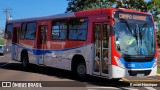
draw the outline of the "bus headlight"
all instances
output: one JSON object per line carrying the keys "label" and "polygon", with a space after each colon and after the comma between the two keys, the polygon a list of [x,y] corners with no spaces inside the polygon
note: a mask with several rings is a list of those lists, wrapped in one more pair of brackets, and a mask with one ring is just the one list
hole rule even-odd
{"label": "bus headlight", "polygon": [[125,68],[124,64],[122,63],[118,57],[114,56],[114,58],[117,63],[119,67],[124,68]]}
{"label": "bus headlight", "polygon": [[157,64],[157,59],[156,57],[154,64],[153,65],[153,69]]}

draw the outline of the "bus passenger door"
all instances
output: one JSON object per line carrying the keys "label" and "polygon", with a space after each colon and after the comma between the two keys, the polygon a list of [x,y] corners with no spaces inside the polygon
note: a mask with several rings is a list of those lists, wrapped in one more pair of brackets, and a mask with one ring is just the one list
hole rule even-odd
{"label": "bus passenger door", "polygon": [[44,64],[44,58],[45,60],[44,54],[45,56],[46,43],[46,35],[47,29],[47,25],[42,25],[38,28],[40,28],[40,36],[39,34],[40,38],[39,43],[40,43],[40,47],[41,51],[39,60],[39,64]]}
{"label": "bus passenger door", "polygon": [[108,48],[109,42],[108,44],[109,39],[108,32],[109,32],[107,28],[109,28],[109,25],[104,23],[95,23],[94,26],[94,43],[95,41],[94,46],[94,57],[93,74],[98,75],[104,76],[108,76],[108,65],[109,67],[108,63],[109,57],[108,58],[109,54],[108,52]]}
{"label": "bus passenger door", "polygon": [[20,27],[14,27],[13,32],[12,45],[12,50],[11,54],[12,52],[11,56],[13,60],[18,60],[18,56],[19,52],[18,49],[19,37]]}

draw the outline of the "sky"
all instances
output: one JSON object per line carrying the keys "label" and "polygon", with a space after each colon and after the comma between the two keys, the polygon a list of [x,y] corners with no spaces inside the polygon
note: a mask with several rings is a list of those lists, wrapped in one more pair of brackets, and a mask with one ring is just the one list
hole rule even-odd
{"label": "sky", "polygon": [[18,19],[27,18],[36,17],[52,15],[64,13],[65,12],[68,5],[68,4],[67,0],[0,0],[0,30],[4,28],[5,26],[6,17],[4,16],[7,14],[3,13],[3,9],[9,8],[7,9],[12,9],[11,14],[13,18],[14,19]]}
{"label": "sky", "polygon": [[[67,0],[0,0],[0,30],[4,29],[5,25],[5,19],[6,21],[5,13],[3,13],[3,9],[9,8],[7,9],[12,9],[11,16],[12,14],[13,19],[18,19],[27,18],[36,17],[52,15],[64,13],[65,12],[68,5],[68,4]],[[145,1],[149,1],[151,0],[147,0]]]}

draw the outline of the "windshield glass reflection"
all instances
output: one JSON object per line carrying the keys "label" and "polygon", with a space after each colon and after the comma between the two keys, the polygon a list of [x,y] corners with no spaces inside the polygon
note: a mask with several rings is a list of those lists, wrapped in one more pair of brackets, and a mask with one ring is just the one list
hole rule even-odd
{"label": "windshield glass reflection", "polygon": [[123,54],[132,55],[149,55],[154,54],[155,48],[154,31],[154,27],[153,23],[149,22],[140,21],[132,20],[117,19],[114,26],[115,36],[116,49]]}

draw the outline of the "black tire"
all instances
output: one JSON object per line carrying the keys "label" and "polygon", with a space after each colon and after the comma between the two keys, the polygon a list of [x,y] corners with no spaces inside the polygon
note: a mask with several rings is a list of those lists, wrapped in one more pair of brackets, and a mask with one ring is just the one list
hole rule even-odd
{"label": "black tire", "polygon": [[29,63],[28,56],[25,52],[23,55],[22,53],[21,59],[22,63],[21,61],[21,65],[25,68],[29,66]]}
{"label": "black tire", "polygon": [[113,81],[118,81],[122,78],[115,78],[113,79],[111,80]]}
{"label": "black tire", "polygon": [[76,66],[76,75],[79,77],[84,79],[86,76],[86,67],[85,63],[81,62],[82,63],[78,63]]}

